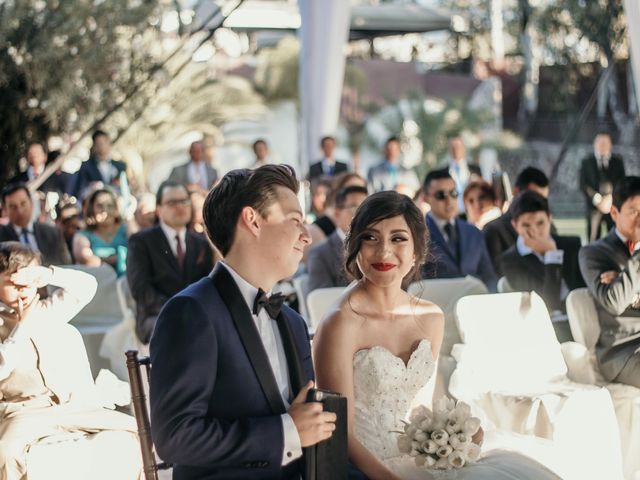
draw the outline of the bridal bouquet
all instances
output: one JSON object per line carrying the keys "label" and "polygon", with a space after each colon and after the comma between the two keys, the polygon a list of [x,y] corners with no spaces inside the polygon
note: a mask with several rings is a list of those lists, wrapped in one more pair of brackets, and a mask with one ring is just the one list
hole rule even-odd
{"label": "bridal bouquet", "polygon": [[448,397],[443,397],[434,403],[433,411],[423,406],[418,406],[411,412],[409,422],[404,422],[404,432],[399,432],[397,443],[400,452],[414,457],[416,465],[428,468],[443,469],[461,468],[467,463],[472,463],[478,459],[480,452],[480,446],[472,442],[472,436],[480,429],[480,419],[471,416],[470,406],[460,401],[456,402]]}

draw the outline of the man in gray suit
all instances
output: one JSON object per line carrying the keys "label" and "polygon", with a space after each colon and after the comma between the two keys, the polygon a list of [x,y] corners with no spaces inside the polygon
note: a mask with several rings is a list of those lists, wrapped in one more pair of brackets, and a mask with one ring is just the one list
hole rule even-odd
{"label": "man in gray suit", "polygon": [[607,381],[614,381],[640,387],[640,253],[640,177],[630,175],[620,180],[613,188],[611,214],[615,226],[607,236],[581,249],[579,256],[580,269],[591,294],[596,300],[601,331],[596,350],[601,372]]}
{"label": "man in gray suit", "polygon": [[189,152],[190,161],[185,164],[173,168],[169,177],[169,180],[177,182],[186,186],[189,191],[200,190],[207,191],[211,188],[218,178],[218,172],[205,160],[205,148],[202,141],[192,142]]}
{"label": "man in gray suit", "polygon": [[401,186],[410,189],[415,193],[420,187],[420,183],[415,172],[411,169],[404,167],[401,163],[401,153],[400,142],[397,137],[391,137],[385,142],[384,151],[384,160],[379,164],[369,169],[367,177],[369,188],[372,193],[388,190],[394,190]]}
{"label": "man in gray suit", "polygon": [[351,186],[338,191],[335,198],[335,207],[336,229],[329,237],[310,250],[307,264],[309,275],[307,287],[308,292],[321,288],[345,286],[349,283],[343,272],[344,258],[344,239],[357,208],[367,198],[367,188],[359,186]]}

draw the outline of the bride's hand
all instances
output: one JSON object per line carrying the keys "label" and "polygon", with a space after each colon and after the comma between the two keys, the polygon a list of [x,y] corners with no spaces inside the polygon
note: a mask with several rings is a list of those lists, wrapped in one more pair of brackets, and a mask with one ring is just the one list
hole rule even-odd
{"label": "bride's hand", "polygon": [[478,430],[472,437],[472,442],[480,446],[482,445],[484,437],[484,432],[481,426]]}

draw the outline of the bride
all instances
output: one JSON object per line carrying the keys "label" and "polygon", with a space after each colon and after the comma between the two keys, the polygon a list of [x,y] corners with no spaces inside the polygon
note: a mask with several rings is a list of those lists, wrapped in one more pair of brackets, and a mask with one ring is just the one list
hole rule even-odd
{"label": "bride", "polygon": [[[415,466],[414,459],[400,454],[397,445],[397,433],[410,410],[419,404],[430,406],[435,381],[436,363],[443,337],[444,315],[436,305],[408,294],[404,288],[417,277],[426,256],[427,232],[423,215],[408,197],[389,191],[372,195],[358,208],[345,242],[346,269],[356,280],[339,299],[336,307],[322,323],[314,339],[314,357],[318,387],[342,393],[348,398],[348,450],[350,461],[371,480],[422,480],[431,478],[489,480],[518,479],[542,480],[560,478],[532,460],[512,453],[495,452],[459,470],[437,471]],[[482,442],[481,430],[473,439]]]}

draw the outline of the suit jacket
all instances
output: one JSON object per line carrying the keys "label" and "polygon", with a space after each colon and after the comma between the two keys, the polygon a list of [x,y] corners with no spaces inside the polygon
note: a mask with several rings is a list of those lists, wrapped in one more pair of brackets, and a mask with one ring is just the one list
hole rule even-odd
{"label": "suit jacket", "polygon": [[[588,289],[596,301],[599,321],[601,330],[596,350],[601,372],[606,379],[611,381],[618,375],[628,360],[640,346],[640,338],[636,332],[640,332],[640,255],[636,254],[630,256],[627,248],[617,236],[615,229],[612,229],[607,236],[581,248],[579,255],[580,268]],[[611,283],[607,285],[600,282],[600,273],[612,270],[619,272],[619,276]]]}
{"label": "suit jacket", "polygon": [[471,275],[482,280],[490,291],[496,292],[497,279],[487,251],[482,233],[474,226],[463,220],[456,219],[455,224],[458,235],[460,259],[456,259],[456,254],[451,249],[431,216],[427,215],[426,220],[430,237],[427,261],[423,270],[423,278],[442,278],[463,277],[467,275]]}
{"label": "suit jacket", "polygon": [[158,225],[138,232],[130,237],[128,243],[127,268],[127,278],[132,295],[136,302],[136,335],[143,344],[149,343],[156,319],[162,307],[171,297],[191,284],[209,274],[213,266],[213,252],[206,239],[187,231],[185,238],[186,247],[184,269],[180,269],[177,260],[161,227]]}
{"label": "suit jacket", "polygon": [[581,245],[580,237],[552,235],[558,249],[564,251],[562,264],[544,264],[534,253],[523,256],[518,252],[516,244],[499,256],[498,262],[501,266],[501,270],[506,277],[510,285],[517,291],[535,291],[543,298],[549,310],[565,310],[561,297],[561,280],[564,280],[569,290],[584,287],[585,284],[579,269],[578,255]]}
{"label": "suit jacket", "polygon": [[[71,180],[72,175],[68,173],[60,171],[57,171],[47,178],[38,189],[39,191],[46,192],[55,192],[60,195],[71,192]],[[27,171],[17,173],[8,183],[28,183],[30,180]]]}
{"label": "suit jacket", "polygon": [[383,162],[369,169],[367,177],[370,191],[373,193],[381,191],[392,190],[398,185],[402,184],[410,187],[417,191],[420,187],[420,183],[414,170],[406,168],[399,164],[395,181],[395,183],[387,168],[386,162]]}
{"label": "suit jacket", "polygon": [[[191,285],[168,301],[160,313],[150,344],[152,365],[150,387],[152,436],[160,457],[174,464],[173,480],[194,480],[295,478],[301,473],[302,459],[281,467],[284,438],[280,415],[286,412],[266,353],[250,312],[231,274],[219,264],[210,275]],[[308,332],[304,320],[289,307],[283,306],[279,319],[280,327],[289,332],[289,343],[298,351],[297,362],[287,357],[293,393],[314,377]]]}
{"label": "suit jacket", "polygon": [[[309,169],[308,179],[311,180],[325,175],[323,169],[322,164],[322,160],[312,163]],[[348,171],[348,167],[346,163],[338,161],[335,161],[332,176]]]}
{"label": "suit jacket", "polygon": [[[54,227],[46,224],[34,222],[33,226],[34,234],[41,256],[41,262],[44,266],[57,265],[67,265],[72,263],[70,254],[68,248],[61,231]],[[21,241],[17,233],[11,225],[0,226],[0,242],[7,241]]]}
{"label": "suit jacket", "polygon": [[335,230],[327,239],[321,242],[310,250],[307,262],[308,272],[309,276],[308,281],[308,291],[310,292],[319,288],[327,288],[332,287],[345,286],[349,283],[346,276],[343,271],[344,259],[344,243]]}
{"label": "suit jacket", "polygon": [[584,193],[588,213],[596,209],[592,201],[593,196],[597,193],[606,194],[612,191],[603,191],[601,187],[605,182],[609,182],[612,188],[622,178],[625,176],[625,170],[624,163],[621,157],[617,155],[611,155],[607,168],[603,172],[599,169],[595,155],[591,154],[582,160],[580,172],[580,189]]}
{"label": "suit jacket", "polygon": [[[98,166],[98,161],[95,156],[91,155],[87,161],[83,162],[78,172],[74,190],[74,196],[79,197],[87,186],[93,182],[104,181]],[[112,166],[113,174],[111,179],[108,185],[116,187],[119,186],[120,175],[122,172],[126,172],[126,165],[124,162],[113,160],[109,160]]]}
{"label": "suit jacket", "polygon": [[[187,162],[187,163],[174,167],[171,172],[169,176],[169,180],[175,181],[184,185],[186,185],[190,183],[188,172],[188,167],[191,162]],[[211,164],[205,162],[207,177],[208,188],[210,189],[217,180],[218,176],[217,170],[210,165]]]}

